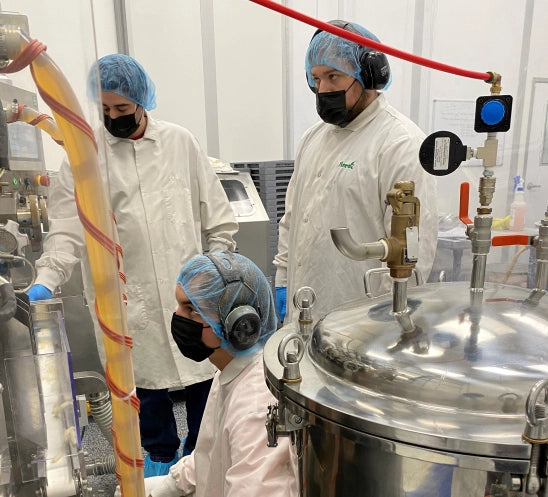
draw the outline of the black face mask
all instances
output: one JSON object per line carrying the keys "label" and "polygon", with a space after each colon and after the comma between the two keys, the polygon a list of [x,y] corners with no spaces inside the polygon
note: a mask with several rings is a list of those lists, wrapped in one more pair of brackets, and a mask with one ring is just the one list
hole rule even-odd
{"label": "black face mask", "polygon": [[200,362],[208,358],[216,349],[206,346],[202,341],[203,324],[173,313],[171,324],[171,331],[173,338],[182,354],[193,361]]}
{"label": "black face mask", "polygon": [[131,135],[138,129],[140,122],[136,122],[136,110],[134,114],[124,115],[113,119],[109,116],[105,114],[104,117],[104,123],[105,127],[109,132],[112,135],[119,138],[127,138]]}
{"label": "black face mask", "polygon": [[345,90],[341,90],[329,92],[316,93],[316,108],[320,117],[324,122],[342,127],[346,126],[352,120],[352,112],[355,105],[350,109],[347,109],[346,104],[346,93],[357,80],[355,78],[351,85]]}

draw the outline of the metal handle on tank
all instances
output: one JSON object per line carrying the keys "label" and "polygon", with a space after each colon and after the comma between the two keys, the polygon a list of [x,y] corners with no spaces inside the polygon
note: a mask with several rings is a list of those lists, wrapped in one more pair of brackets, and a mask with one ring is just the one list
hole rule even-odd
{"label": "metal handle on tank", "polygon": [[[525,492],[529,495],[537,495],[543,485],[541,474],[546,466],[546,454],[541,451],[541,445],[548,443],[547,404],[548,392],[546,389],[548,386],[548,379],[537,381],[530,390],[526,403],[526,425],[522,437],[526,441],[532,444],[529,471],[525,480]],[[544,397],[543,402],[539,402],[540,393],[544,391]]]}
{"label": "metal handle on tank", "polygon": [[[374,268],[370,269],[365,273],[364,278],[364,283],[365,293],[368,298],[373,298],[374,296],[371,290],[372,287],[371,282],[371,276],[378,274],[389,274],[391,268],[385,267],[378,268]],[[411,272],[415,279],[416,286],[422,285],[422,277],[420,273],[414,267]]]}
{"label": "metal handle on tank", "polygon": [[298,289],[293,296],[293,303],[295,308],[299,310],[299,317],[298,322],[299,328],[299,332],[303,339],[307,341],[313,330],[313,320],[311,311],[316,302],[316,294],[312,287],[305,286]]}
{"label": "metal handle on tank", "polygon": [[[545,393],[544,404],[543,406],[538,402],[541,392],[545,391],[548,386],[548,379],[537,381],[530,390],[526,404],[526,410],[527,424],[524,435],[528,439],[536,441],[548,441],[548,423],[546,399],[546,391]],[[544,417],[538,417],[541,407],[544,412]]]}
{"label": "metal handle on tank", "polygon": [[[304,342],[301,336],[296,333],[290,333],[282,339],[278,347],[278,359],[280,363],[284,368],[282,381],[294,383],[299,382],[302,380],[299,368],[299,363],[303,356],[304,352]],[[286,352],[287,347],[294,339],[297,343],[297,351],[290,351]]]}
{"label": "metal handle on tank", "polygon": [[[298,289],[295,293],[293,297],[293,303],[295,307],[299,310],[303,310],[304,306],[302,305],[303,300],[307,300],[308,306],[305,307],[312,308],[316,301],[316,294],[312,287],[305,286]],[[310,299],[305,299],[300,298],[306,294],[310,295]]]}

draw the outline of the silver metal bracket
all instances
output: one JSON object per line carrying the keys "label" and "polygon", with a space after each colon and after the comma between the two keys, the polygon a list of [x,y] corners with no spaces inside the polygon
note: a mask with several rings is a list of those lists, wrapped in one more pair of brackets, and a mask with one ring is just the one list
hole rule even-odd
{"label": "silver metal bracket", "polygon": [[[307,421],[298,415],[291,412],[286,408],[284,403],[280,402],[279,404],[269,405],[267,413],[267,420],[265,424],[267,432],[267,447],[276,447],[278,444],[277,440],[279,436],[288,436],[302,429],[308,425]],[[283,418],[283,422],[279,421]]]}

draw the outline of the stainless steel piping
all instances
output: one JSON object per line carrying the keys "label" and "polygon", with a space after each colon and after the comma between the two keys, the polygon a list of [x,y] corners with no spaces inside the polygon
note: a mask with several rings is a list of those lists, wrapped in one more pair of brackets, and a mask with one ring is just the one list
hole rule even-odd
{"label": "stainless steel piping", "polygon": [[415,331],[416,328],[411,317],[407,302],[407,283],[408,279],[398,279],[394,278],[393,283],[393,314],[400,325],[404,333],[409,333]]}
{"label": "stainless steel piping", "polygon": [[349,227],[339,227],[330,229],[332,239],[336,247],[342,254],[351,259],[360,261],[370,259],[385,259],[388,254],[388,245],[383,239],[376,242],[364,243],[359,243],[355,241],[350,233]]}

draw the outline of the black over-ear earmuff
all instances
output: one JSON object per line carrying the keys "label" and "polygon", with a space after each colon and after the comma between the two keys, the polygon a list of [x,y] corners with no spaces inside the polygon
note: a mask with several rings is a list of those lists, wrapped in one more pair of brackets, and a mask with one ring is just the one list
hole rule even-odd
{"label": "black over-ear earmuff", "polygon": [[[388,60],[385,54],[381,52],[375,51],[361,45],[356,44],[357,56],[360,66],[360,75],[364,84],[364,89],[382,90],[390,80],[390,68]],[[352,25],[347,22],[340,20],[334,20],[327,22],[330,24],[362,36]],[[318,29],[311,39],[324,30]],[[315,87],[309,85],[311,90],[316,93]]]}
{"label": "black over-ear earmuff", "polygon": [[[261,327],[260,309],[249,304],[257,301],[256,292],[245,282],[237,270],[238,262],[232,253],[228,252],[221,255],[208,254],[207,256],[215,266],[222,277],[225,288],[219,300],[218,309],[225,339],[237,350],[246,350],[253,346],[259,339]],[[228,292],[229,288],[234,288],[234,292]]]}

